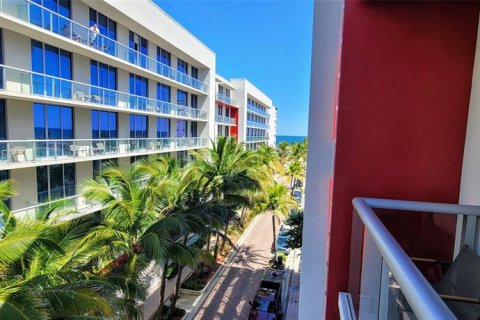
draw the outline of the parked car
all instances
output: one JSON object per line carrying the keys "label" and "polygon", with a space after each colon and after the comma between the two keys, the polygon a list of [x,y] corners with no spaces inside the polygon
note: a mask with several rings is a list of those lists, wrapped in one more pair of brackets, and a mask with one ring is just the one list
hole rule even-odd
{"label": "parked car", "polygon": [[287,243],[288,237],[286,234],[282,234],[284,235],[279,235],[277,238],[276,247],[277,251],[281,251],[287,253],[285,254],[289,254],[290,250],[291,249],[287,247]]}

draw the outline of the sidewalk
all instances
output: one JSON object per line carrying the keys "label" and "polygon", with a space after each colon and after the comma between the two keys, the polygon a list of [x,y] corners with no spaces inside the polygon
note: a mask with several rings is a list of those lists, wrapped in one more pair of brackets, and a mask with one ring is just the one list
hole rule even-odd
{"label": "sidewalk", "polygon": [[290,280],[288,288],[287,299],[287,303],[285,315],[285,320],[298,320],[298,311],[299,293],[300,281],[301,259],[301,249],[296,249],[292,250],[287,259],[286,267],[289,271],[290,275]]}

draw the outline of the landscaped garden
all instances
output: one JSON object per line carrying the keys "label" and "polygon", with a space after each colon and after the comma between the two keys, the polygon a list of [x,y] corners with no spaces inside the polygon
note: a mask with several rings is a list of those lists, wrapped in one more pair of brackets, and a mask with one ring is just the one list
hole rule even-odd
{"label": "landscaped garden", "polygon": [[[239,236],[253,215],[270,209],[276,216],[287,214],[295,204],[287,187],[274,180],[285,173],[292,179],[301,179],[301,173],[288,167],[299,161],[292,146],[287,153],[280,145],[278,150],[265,146],[256,151],[249,151],[232,139],[220,139],[212,148],[191,153],[192,161],[185,163],[166,157],[161,157],[138,161],[129,168],[121,168],[114,164],[103,167],[99,177],[83,182],[82,195],[89,201],[101,204],[102,210],[85,216],[73,215],[71,211],[59,207],[31,216],[18,217],[12,214],[4,203],[0,202],[0,319],[48,319],[59,318],[94,319],[103,318],[142,319],[141,306],[149,286],[147,270],[160,270],[160,297],[156,319],[172,319],[178,316],[176,306],[181,284],[181,275],[186,266],[200,276],[189,280],[183,285],[195,289],[202,289],[215,270],[216,264],[235,248],[231,239]],[[16,194],[15,181],[5,180],[0,182],[0,200]],[[169,308],[165,307],[165,288],[167,279],[175,279],[175,289],[170,299]],[[192,234],[198,235],[202,242],[191,246],[186,243]],[[150,268],[153,263],[160,268]]]}

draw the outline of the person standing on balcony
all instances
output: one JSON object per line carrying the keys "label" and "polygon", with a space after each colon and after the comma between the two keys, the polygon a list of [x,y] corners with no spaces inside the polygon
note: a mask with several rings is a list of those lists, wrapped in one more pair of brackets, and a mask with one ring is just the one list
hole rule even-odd
{"label": "person standing on balcony", "polygon": [[98,35],[100,35],[100,30],[97,25],[98,24],[94,24],[90,27],[89,38],[91,47],[96,46],[96,44],[95,42]]}

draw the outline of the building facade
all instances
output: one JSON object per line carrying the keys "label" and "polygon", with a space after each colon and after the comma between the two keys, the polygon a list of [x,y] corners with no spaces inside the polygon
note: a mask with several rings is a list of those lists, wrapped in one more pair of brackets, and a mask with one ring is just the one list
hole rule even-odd
{"label": "building facade", "polygon": [[237,104],[239,108],[239,121],[238,132],[239,142],[246,143],[248,149],[256,149],[259,145],[264,144],[275,146],[275,141],[273,138],[272,129],[276,127],[276,110],[271,99],[250,82],[246,79],[240,78],[230,79],[234,87]]}
{"label": "building facade", "polygon": [[[451,261],[459,257],[462,246],[466,244],[476,255],[480,255],[478,217],[480,213],[480,145],[479,140],[480,80],[479,3],[450,1],[437,2],[341,1],[319,1],[315,3],[306,192],[299,313],[299,319],[467,319],[478,315],[478,305],[470,304],[453,307],[451,297],[454,293],[439,295],[439,287],[435,289],[430,285],[443,279],[435,261]],[[475,277],[466,273],[467,282],[478,285],[473,290],[479,290],[478,283],[472,281]],[[461,308],[471,310],[467,317],[461,315]]]}
{"label": "building facade", "polygon": [[97,204],[87,203],[79,194],[79,188],[83,180],[97,176],[102,163],[114,162],[125,168],[139,158],[162,154],[185,159],[189,150],[208,147],[220,126],[224,135],[238,135],[239,121],[239,108],[229,97],[229,90],[234,90],[226,83],[222,92],[218,91],[223,80],[215,77],[216,54],[150,1],[76,0],[0,0],[0,62],[2,74],[0,81],[0,179],[11,178],[19,185],[19,193],[11,199],[9,204],[14,213],[33,212],[58,199],[68,199],[78,212],[86,213],[98,210]]}

